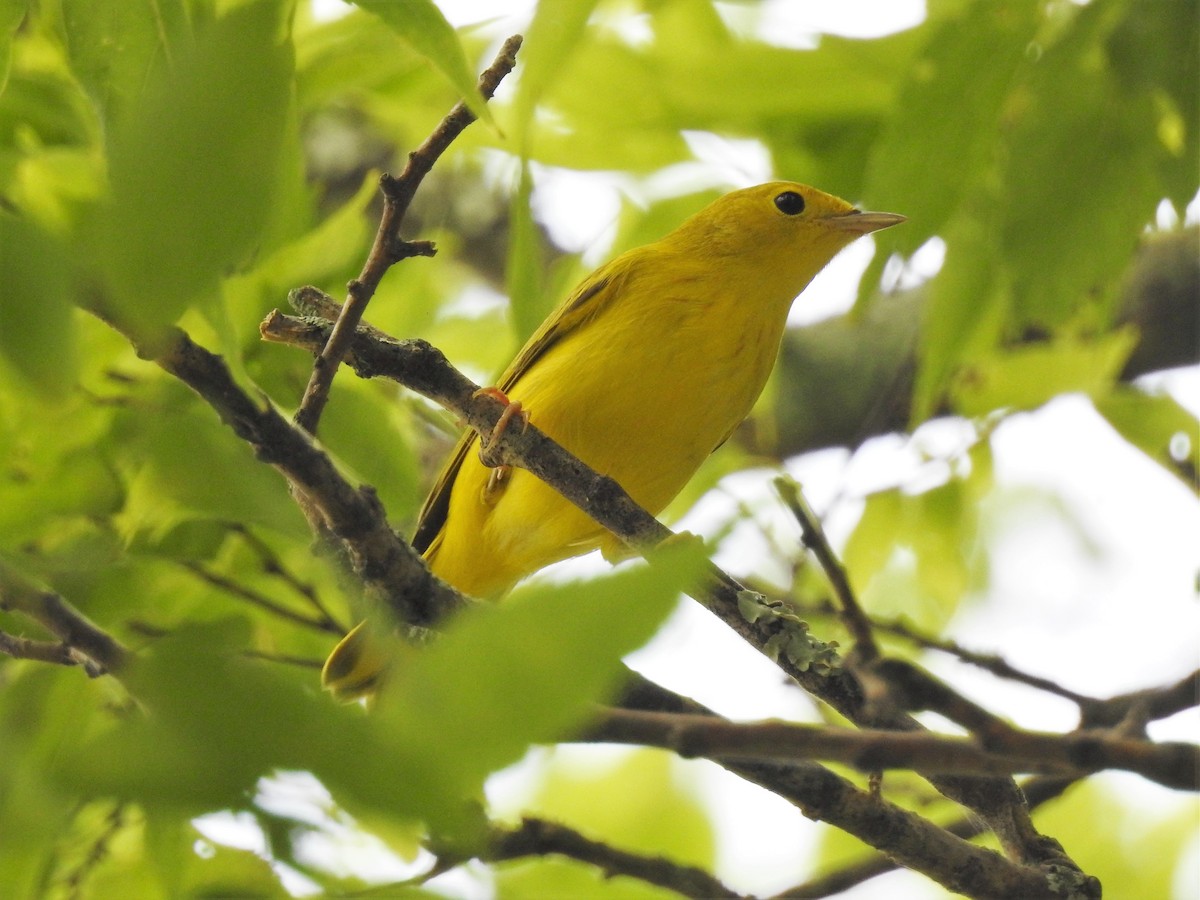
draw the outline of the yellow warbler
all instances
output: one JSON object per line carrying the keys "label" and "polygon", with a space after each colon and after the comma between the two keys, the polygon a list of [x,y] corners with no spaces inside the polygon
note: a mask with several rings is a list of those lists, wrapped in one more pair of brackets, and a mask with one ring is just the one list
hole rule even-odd
{"label": "yellow warbler", "polygon": [[[775,362],[791,302],[839,251],[860,236],[905,221],[897,214],[860,212],[845,201],[800,183],[774,182],[725,194],[657,242],[626,252],[592,273],[539,327],[496,384],[527,411],[538,427],[597,471],[612,477],[641,505],[657,515],[752,409]],[[504,593],[523,577],[555,561],[600,548],[611,554],[620,544],[589,517],[527,471],[515,470],[498,479],[476,457],[477,436],[469,430],[460,440],[423,507],[413,543],[434,573],[466,594],[486,599]],[[384,655],[368,647],[361,625],[337,647],[324,667],[323,680],[338,695],[351,696],[369,691],[381,672]]]}

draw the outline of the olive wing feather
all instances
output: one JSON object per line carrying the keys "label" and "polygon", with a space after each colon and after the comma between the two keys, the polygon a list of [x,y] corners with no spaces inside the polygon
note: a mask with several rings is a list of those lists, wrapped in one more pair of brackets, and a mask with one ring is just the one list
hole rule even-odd
{"label": "olive wing feather", "polygon": [[[542,323],[498,380],[497,385],[501,391],[508,392],[547,350],[587,322],[591,321],[608,305],[621,280],[610,263],[585,280],[559,308]],[[448,513],[451,489],[465,459],[479,438],[473,429],[467,429],[460,438],[452,454],[441,471],[420,512],[412,543],[417,552],[426,553],[444,527]]]}

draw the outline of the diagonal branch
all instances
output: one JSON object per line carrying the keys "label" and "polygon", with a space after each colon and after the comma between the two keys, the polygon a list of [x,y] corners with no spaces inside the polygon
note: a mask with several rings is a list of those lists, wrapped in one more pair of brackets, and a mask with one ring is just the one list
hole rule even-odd
{"label": "diagonal branch", "polygon": [[[774,896],[771,900],[812,900],[839,895],[860,884],[900,868],[900,863],[880,853],[876,853],[861,858],[825,875],[814,878]],[[1076,783],[1076,779],[1045,776],[1040,776],[1021,783],[1021,788],[1028,800],[1030,808],[1034,809],[1060,796],[1072,785]],[[945,826],[946,831],[966,841],[983,835],[987,826],[975,816],[967,816]]]}
{"label": "diagonal branch", "polygon": [[[349,284],[347,299],[325,344],[318,354],[295,420],[307,432],[315,434],[339,365],[377,287],[389,268],[402,259],[413,256],[432,256],[437,250],[431,242],[405,242],[400,239],[399,231],[417,188],[439,157],[476,117],[461,100],[418,149],[410,153],[407,165],[398,179],[384,173],[380,180],[385,204],[374,242],[360,275]],[[512,70],[522,38],[517,34],[505,41],[496,59],[479,79],[479,91],[485,100],[490,99],[501,81]]]}
{"label": "diagonal branch", "polygon": [[[69,665],[81,663],[91,677],[121,670],[129,659],[129,651],[117,640],[91,621],[59,594],[42,588],[8,564],[0,561],[0,609],[13,610],[36,622],[56,637],[61,644],[56,645],[42,641],[31,641],[4,634],[0,650],[10,655]],[[61,649],[57,653],[52,649],[55,645]]]}
{"label": "diagonal branch", "polygon": [[188,385],[208,403],[237,436],[251,445],[259,459],[277,469],[311,504],[325,526],[345,547],[350,564],[366,590],[393,614],[400,623],[428,628],[471,602],[431,574],[414,549],[391,529],[375,492],[369,486],[353,487],[338,471],[331,460],[303,431],[286,421],[273,406],[253,400],[235,381],[222,359],[194,342],[182,329],[172,328],[156,338],[153,348],[140,347],[132,334],[126,334],[139,353]]}
{"label": "diagonal branch", "polygon": [[[740,636],[773,660],[802,687],[860,726],[909,731],[922,729],[918,722],[893,704],[867,703],[858,679],[850,671],[829,668],[828,647],[807,635],[807,625],[779,605],[773,605],[712,565],[702,583],[687,592]],[[673,534],[638,505],[612,480],[594,472],[531,424],[527,429],[509,429],[491,449],[495,462],[526,468],[635,549],[653,558],[653,548]],[[452,410],[479,432],[489,434],[504,407],[450,365],[441,352],[422,340],[397,341],[368,326],[359,329],[345,360],[362,377],[386,376]],[[1043,838],[1033,825],[1019,790],[1011,777],[926,776],[942,794],[976,812],[986,820],[1008,854],[1020,862],[1078,870],[1055,842]],[[264,339],[311,349],[324,344],[330,324],[317,318],[295,318],[273,311],[259,329]],[[334,301],[312,287],[293,292],[292,299],[299,307],[318,315]]]}
{"label": "diagonal branch", "polygon": [[841,609],[841,618],[854,639],[854,649],[860,660],[867,662],[878,658],[880,652],[869,621],[851,585],[845,568],[835,553],[817,518],[811,511],[798,483],[789,477],[779,476],[774,481],[776,490],[801,528],[803,544],[815,555],[832,587]]}

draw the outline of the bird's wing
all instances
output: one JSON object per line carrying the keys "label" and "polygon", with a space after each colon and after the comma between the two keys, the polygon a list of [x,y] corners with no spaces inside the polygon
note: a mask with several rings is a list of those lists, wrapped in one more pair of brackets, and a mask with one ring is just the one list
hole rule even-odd
{"label": "bird's wing", "polygon": [[[599,269],[590,276],[542,323],[498,380],[497,387],[507,393],[539,358],[552,346],[609,306],[628,268],[628,261],[622,257]],[[448,514],[451,489],[464,460],[477,439],[476,433],[469,429],[464,432],[438,477],[420,512],[412,543],[417,552],[424,553],[434,541],[444,525]]]}

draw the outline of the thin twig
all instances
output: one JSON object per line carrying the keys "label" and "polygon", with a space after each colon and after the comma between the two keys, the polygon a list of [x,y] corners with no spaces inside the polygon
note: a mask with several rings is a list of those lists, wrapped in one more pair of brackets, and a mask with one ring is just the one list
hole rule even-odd
{"label": "thin twig", "polygon": [[288,654],[284,654],[255,650],[246,650],[241,653],[246,658],[257,659],[270,662],[318,671],[323,667],[325,660],[309,657],[304,657]]}
{"label": "thin twig", "polygon": [[801,527],[802,543],[814,554],[828,578],[841,607],[841,618],[852,636],[857,656],[865,662],[879,657],[879,649],[874,637],[869,620],[858,601],[844,567],[833,550],[819,522],[805,501],[799,484],[789,477],[779,476],[774,481],[775,488]]}
{"label": "thin twig", "polygon": [[197,562],[188,560],[181,563],[184,568],[212,586],[262,609],[278,617],[299,625],[337,635],[342,635],[346,632],[338,623],[329,619],[316,619],[287,608],[259,592],[221,574],[214,572]]}
{"label": "thin twig", "polygon": [[57,641],[44,641],[27,638],[0,631],[0,653],[16,659],[25,659],[65,666],[80,666],[81,660],[68,645]]}
{"label": "thin twig", "polygon": [[317,592],[313,586],[302,581],[288,570],[273,549],[264,540],[240,523],[231,523],[231,530],[238,534],[247,545],[259,558],[265,573],[278,578],[314,608],[323,621],[334,623],[340,633],[344,633],[348,630],[331,612],[321,600]]}
{"label": "thin twig", "polygon": [[69,872],[63,880],[68,892],[66,896],[70,900],[75,900],[86,895],[84,889],[86,881],[91,874],[108,856],[112,842],[125,823],[126,803],[115,803],[105,820],[103,829],[95,838],[86,855],[73,870]]}
{"label": "thin twig", "polygon": [[[389,268],[399,260],[413,256],[432,256],[437,250],[431,242],[406,242],[399,239],[399,231],[417,187],[439,157],[462,131],[475,120],[475,114],[460,100],[418,149],[410,153],[407,165],[398,179],[385,173],[381,178],[384,207],[373,245],[360,275],[348,285],[347,299],[326,343],[315,360],[308,384],[295,418],[297,424],[311,434],[315,434],[337,370],[349,344],[379,283]],[[479,79],[479,91],[485,100],[490,99],[502,79],[512,70],[522,38],[517,34],[505,41],[496,59]]]}
{"label": "thin twig", "polygon": [[921,633],[908,623],[900,619],[882,620],[872,617],[870,620],[873,628],[905,639],[920,647],[949,654],[964,662],[1003,678],[1028,685],[1071,701],[1081,706],[1095,702],[1093,698],[1080,694],[1046,678],[1020,670],[998,655],[973,651],[952,640],[932,637]]}

